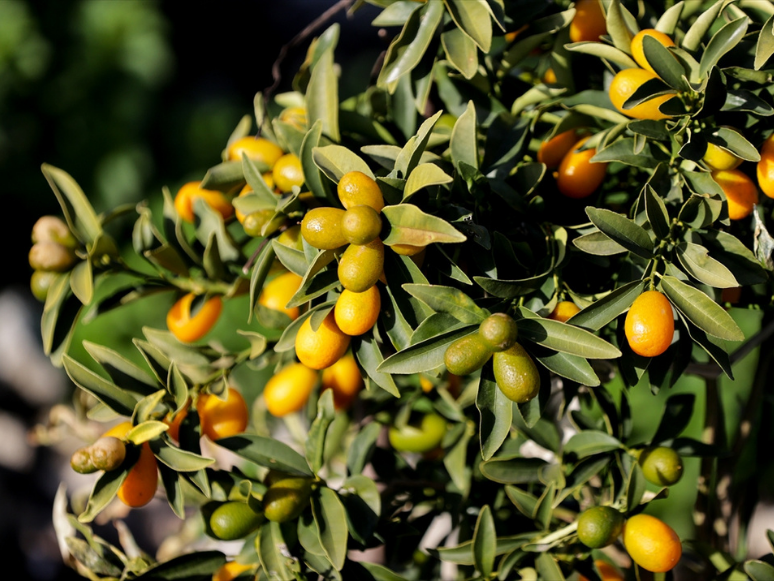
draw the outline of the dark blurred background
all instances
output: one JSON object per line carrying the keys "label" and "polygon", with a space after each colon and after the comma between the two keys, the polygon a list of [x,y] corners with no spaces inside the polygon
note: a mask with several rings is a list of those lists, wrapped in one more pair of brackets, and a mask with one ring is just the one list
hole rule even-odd
{"label": "dark blurred background", "polygon": [[[30,229],[40,215],[62,213],[39,168],[43,161],[64,169],[78,181],[98,211],[160,195],[163,184],[174,190],[185,181],[201,178],[208,167],[218,163],[227,138],[242,116],[253,112],[253,95],[271,84],[271,67],[282,46],[336,0],[223,0],[219,1],[85,0],[0,0],[0,186],[6,205],[0,245],[6,249],[0,284],[0,555],[5,579],[63,580],[80,578],[62,564],[51,521],[52,504],[59,482],[65,480],[70,494],[84,483],[74,479],[66,458],[75,441],[50,448],[35,446],[29,434],[36,424],[47,420],[51,407],[72,399],[72,386],[60,370],[54,369],[42,355],[38,327],[42,306],[33,300],[28,289],[30,270],[27,261]],[[342,24],[337,60],[347,72],[340,81],[342,98],[364,90],[383,43],[370,23],[377,11],[368,6],[349,19],[340,11],[334,20]],[[149,513],[170,512],[153,506],[133,513],[129,521],[142,548],[152,553],[179,522],[150,525]],[[279,91],[290,90],[292,74],[303,60],[307,42],[290,52],[282,67],[284,75]],[[111,535],[112,528],[104,527],[100,534]]]}

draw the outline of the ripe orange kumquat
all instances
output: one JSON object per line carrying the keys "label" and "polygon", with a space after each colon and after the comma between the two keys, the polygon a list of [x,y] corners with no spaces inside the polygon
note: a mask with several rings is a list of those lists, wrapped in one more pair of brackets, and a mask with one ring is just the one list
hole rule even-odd
{"label": "ripe orange kumquat", "polygon": [[742,160],[729,151],[712,143],[708,143],[706,152],[703,157],[703,161],[714,171],[721,170],[732,170],[737,168],[742,162]]}
{"label": "ripe orange kumquat", "polygon": [[300,327],[295,340],[295,349],[297,357],[303,364],[312,369],[320,370],[332,365],[342,357],[349,347],[350,337],[341,331],[335,321],[334,313],[330,312],[322,322],[316,332],[311,325],[311,317],[307,318]]}
{"label": "ripe orange kumquat", "polygon": [[761,151],[761,158],[757,165],[757,174],[758,184],[760,188],[767,197],[774,198],[774,143],[773,145],[771,136],[765,143]]}
{"label": "ripe orange kumquat", "polygon": [[192,303],[196,297],[193,293],[188,293],[176,302],[167,314],[166,320],[168,328],[179,341],[186,343],[194,342],[205,336],[212,328],[216,324],[222,310],[222,301],[220,296],[213,296],[205,302],[193,316],[191,312]]}
{"label": "ripe orange kumquat", "polygon": [[649,290],[638,296],[631,306],[625,320],[625,333],[629,346],[636,354],[646,357],[655,357],[665,352],[671,344],[674,334],[674,318],[671,305],[667,298],[659,291]]}
{"label": "ripe orange kumquat", "polygon": [[228,147],[228,159],[234,161],[241,161],[244,153],[250,160],[264,163],[270,170],[281,156],[285,155],[283,151],[279,146],[265,138],[247,137],[239,138]]}
{"label": "ripe orange kumquat", "polygon": [[655,72],[645,57],[643,43],[646,36],[650,37],[659,42],[662,46],[667,47],[674,46],[674,41],[667,35],[654,29],[646,29],[637,33],[632,39],[630,47],[634,60],[643,68],[655,74]]}
{"label": "ripe orange kumquat", "polygon": [[301,286],[303,278],[292,272],[286,272],[273,279],[265,285],[258,299],[258,303],[267,308],[283,312],[292,320],[297,319],[300,312],[299,307],[287,307],[288,302],[294,296]]}
{"label": "ripe orange kumquat", "polygon": [[571,42],[596,41],[607,32],[605,15],[601,5],[600,0],[578,0],[575,4],[576,13],[570,25],[569,34]]}
{"label": "ripe orange kumquat", "polygon": [[740,220],[745,218],[751,214],[755,206],[758,202],[758,194],[756,186],[748,176],[738,169],[733,170],[717,171],[712,173],[713,179],[719,184],[727,198],[728,211],[728,215],[731,220]]}
{"label": "ripe orange kumquat", "polygon": [[[133,508],[137,508],[147,505],[153,498],[157,489],[158,479],[158,469],[156,459],[148,443],[144,442],[141,447],[138,459],[119,488],[117,496],[124,504]],[[123,439],[132,427],[131,422],[124,422],[115,426],[106,432],[102,437],[112,437]]]}
{"label": "ripe orange kumquat", "polygon": [[201,182],[196,181],[187,183],[181,187],[176,196],[174,202],[175,209],[180,217],[185,221],[190,223],[194,223],[194,201],[199,198],[203,199],[211,208],[220,214],[224,219],[228,219],[233,215],[234,209],[229,200],[220,191],[201,189],[200,186]]}
{"label": "ripe orange kumquat", "polygon": [[345,209],[360,205],[366,205],[371,207],[379,213],[384,206],[384,199],[378,184],[369,176],[359,171],[351,171],[342,176],[337,187],[337,192],[340,200]]}
{"label": "ripe orange kumquat", "polygon": [[343,410],[348,409],[364,386],[363,380],[356,362],[352,354],[348,353],[342,357],[335,363],[322,371],[322,390],[331,389],[333,394],[334,401],[334,405],[337,410]]}
{"label": "ripe orange kumquat", "polygon": [[[594,564],[601,577],[602,581],[624,581],[624,576],[614,567],[605,561],[599,560],[595,560]],[[581,575],[579,577],[579,581],[590,581],[585,576]]]}
{"label": "ripe orange kumquat", "polygon": [[558,170],[557,187],[564,196],[575,199],[579,199],[587,197],[594,193],[603,182],[607,167],[607,163],[591,163],[591,159],[596,153],[596,149],[592,148],[580,151],[581,146],[589,139],[585,138],[580,141],[564,156]]}
{"label": "ripe orange kumquat", "polygon": [[645,514],[638,514],[628,519],[625,525],[623,538],[625,547],[634,562],[644,569],[653,572],[667,572],[676,566],[682,556],[682,546],[679,538],[672,528],[658,518]]}
{"label": "ripe orange kumquat", "polygon": [[381,307],[381,296],[378,288],[374,285],[362,293],[357,293],[344,289],[337,300],[334,311],[335,321],[341,331],[351,336],[362,335],[371,329],[377,321]]}
{"label": "ripe orange kumquat", "polygon": [[248,423],[248,411],[246,403],[242,396],[236,389],[229,386],[225,402],[213,394],[203,393],[199,395],[196,407],[199,415],[202,434],[208,436],[212,441],[244,432]]}
{"label": "ripe orange kumquat", "polygon": [[670,118],[670,115],[661,112],[659,108],[662,104],[674,97],[674,93],[665,94],[655,97],[630,108],[623,108],[626,101],[647,81],[658,78],[656,74],[648,70],[635,68],[621,70],[613,79],[609,88],[609,96],[613,104],[620,113],[632,118],[657,120]]}
{"label": "ripe orange kumquat", "polygon": [[580,308],[574,303],[570,301],[560,301],[547,318],[562,322],[566,322],[573,316],[580,311]]}
{"label": "ripe orange kumquat", "polygon": [[537,159],[540,163],[544,163],[550,169],[558,167],[563,159],[580,139],[575,129],[572,129],[558,134],[541,144],[537,154]]}
{"label": "ripe orange kumquat", "polygon": [[312,391],[318,380],[318,373],[300,363],[295,363],[287,366],[271,377],[264,388],[263,396],[267,409],[274,416],[281,417],[300,410],[305,406]]}
{"label": "ripe orange kumquat", "polygon": [[279,158],[274,165],[272,173],[275,186],[283,193],[291,192],[294,186],[302,186],[305,180],[300,159],[296,155],[292,154],[286,154]]}

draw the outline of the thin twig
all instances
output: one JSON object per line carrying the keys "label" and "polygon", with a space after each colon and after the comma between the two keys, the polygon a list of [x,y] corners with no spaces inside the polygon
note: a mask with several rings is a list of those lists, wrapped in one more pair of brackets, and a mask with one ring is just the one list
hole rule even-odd
{"label": "thin twig", "polygon": [[251,268],[254,262],[257,258],[265,246],[271,239],[267,236],[260,244],[248,261],[244,266],[242,270],[244,274],[249,274]]}

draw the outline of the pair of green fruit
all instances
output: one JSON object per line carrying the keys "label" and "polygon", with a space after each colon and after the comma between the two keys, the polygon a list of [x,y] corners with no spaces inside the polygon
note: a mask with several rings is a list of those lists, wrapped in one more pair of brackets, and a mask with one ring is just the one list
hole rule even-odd
{"label": "pair of green fruit", "polygon": [[50,286],[58,273],[65,272],[71,269],[77,260],[74,250],[77,246],[77,241],[64,221],[54,216],[43,216],[34,225],[32,231],[32,239],[33,245],[29,252],[28,258],[30,266],[35,270],[31,278],[31,289],[34,295],[38,300],[45,301]]}
{"label": "pair of green fruit", "polygon": [[77,473],[86,474],[92,473],[98,470],[107,471],[113,470],[119,467],[123,462],[126,456],[126,445],[119,439],[114,437],[107,436],[98,439],[95,443],[90,446],[78,449],[71,457],[71,466]]}
{"label": "pair of green fruit", "polygon": [[493,366],[496,383],[505,396],[516,403],[526,403],[538,394],[540,387],[540,377],[535,363],[521,345],[517,343],[518,329],[516,321],[505,313],[495,313],[484,320],[479,327],[478,332],[458,339],[447,348],[444,358],[445,364],[450,373],[457,375],[469,375],[484,366],[491,356],[493,359]]}

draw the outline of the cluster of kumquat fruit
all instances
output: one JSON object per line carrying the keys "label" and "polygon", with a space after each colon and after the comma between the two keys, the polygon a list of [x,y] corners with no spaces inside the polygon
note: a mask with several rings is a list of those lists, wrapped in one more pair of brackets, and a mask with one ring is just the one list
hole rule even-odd
{"label": "cluster of kumquat fruit", "polygon": [[40,301],[45,301],[50,287],[59,273],[71,270],[77,261],[76,251],[79,245],[66,223],[57,217],[53,216],[43,216],[34,224],[32,231],[32,239],[33,245],[29,252],[28,260],[30,265],[34,270],[31,279],[30,284],[33,295]]}

